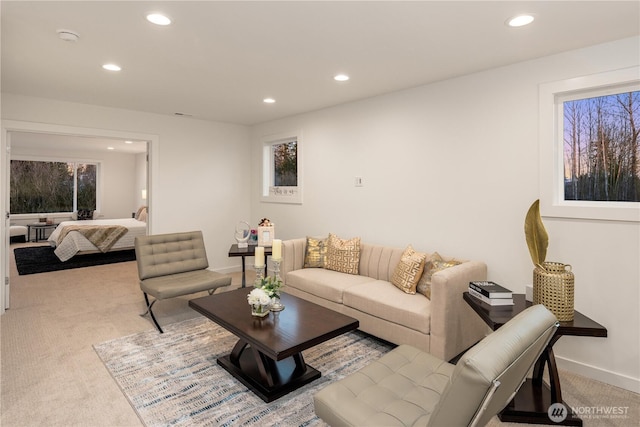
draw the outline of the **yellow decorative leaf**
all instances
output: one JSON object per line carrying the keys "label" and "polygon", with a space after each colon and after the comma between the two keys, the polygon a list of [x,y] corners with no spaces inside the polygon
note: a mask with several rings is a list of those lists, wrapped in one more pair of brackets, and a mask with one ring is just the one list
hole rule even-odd
{"label": "yellow decorative leaf", "polygon": [[539,200],[536,200],[531,206],[526,214],[524,228],[526,240],[532,260],[534,265],[543,265],[546,258],[546,254],[548,245],[548,236],[540,215],[539,206]]}

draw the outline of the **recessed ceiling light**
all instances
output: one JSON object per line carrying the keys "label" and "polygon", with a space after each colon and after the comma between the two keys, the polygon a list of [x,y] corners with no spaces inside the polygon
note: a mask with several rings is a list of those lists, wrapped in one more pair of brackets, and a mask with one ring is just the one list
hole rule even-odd
{"label": "recessed ceiling light", "polygon": [[58,37],[62,40],[69,42],[77,42],[79,39],[79,34],[71,30],[64,29],[61,29],[57,30]]}
{"label": "recessed ceiling light", "polygon": [[339,81],[347,81],[349,80],[349,76],[345,74],[339,74],[335,76],[334,75],[334,80]]}
{"label": "recessed ceiling light", "polygon": [[133,141],[131,141],[127,140],[126,142],[125,140],[125,144],[133,144]]}
{"label": "recessed ceiling light", "polygon": [[110,146],[106,148],[109,150],[115,150],[115,148]]}
{"label": "recessed ceiling light", "polygon": [[115,64],[109,63],[110,64],[105,64],[101,67],[103,67],[103,69],[111,71],[121,71],[121,67]]}
{"label": "recessed ceiling light", "polygon": [[535,18],[531,15],[526,14],[522,14],[508,19],[507,21],[507,25],[511,27],[519,27],[527,25],[533,22]]}
{"label": "recessed ceiling light", "polygon": [[146,19],[150,22],[157,25],[164,26],[171,24],[171,19],[164,15],[157,13],[153,13],[146,16]]}
{"label": "recessed ceiling light", "polygon": [[267,98],[263,99],[264,104],[265,103],[272,104],[276,102],[275,99],[271,98]]}

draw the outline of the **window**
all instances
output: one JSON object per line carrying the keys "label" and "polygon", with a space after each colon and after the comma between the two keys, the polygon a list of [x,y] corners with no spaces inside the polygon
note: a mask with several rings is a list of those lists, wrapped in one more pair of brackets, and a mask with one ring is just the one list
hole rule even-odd
{"label": "window", "polygon": [[80,209],[97,210],[97,164],[72,162],[21,160],[11,160],[10,183],[10,208],[11,214],[32,214],[70,212]]}
{"label": "window", "polygon": [[563,101],[564,166],[564,200],[574,200],[640,202],[639,134],[640,130],[640,91],[636,91],[596,97],[572,99]]}
{"label": "window", "polygon": [[640,68],[632,68],[540,85],[540,158],[541,212],[543,216],[633,221],[640,221]]}
{"label": "window", "polygon": [[263,144],[263,177],[262,200],[267,202],[288,203],[302,203],[301,144],[300,132],[290,135],[273,136],[266,138]]}

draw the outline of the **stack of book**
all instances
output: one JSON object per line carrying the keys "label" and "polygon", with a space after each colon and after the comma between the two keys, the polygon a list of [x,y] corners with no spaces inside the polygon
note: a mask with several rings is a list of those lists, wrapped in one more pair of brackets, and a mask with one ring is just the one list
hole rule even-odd
{"label": "stack of book", "polygon": [[510,290],[503,287],[492,281],[473,281],[469,283],[469,294],[474,297],[492,306],[507,306],[514,305],[512,293]]}

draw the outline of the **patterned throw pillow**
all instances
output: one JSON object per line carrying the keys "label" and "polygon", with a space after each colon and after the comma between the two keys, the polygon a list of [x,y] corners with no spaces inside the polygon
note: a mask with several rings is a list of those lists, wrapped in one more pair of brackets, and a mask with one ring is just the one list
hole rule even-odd
{"label": "patterned throw pillow", "polygon": [[78,209],[77,214],[77,220],[92,220],[93,218],[93,210],[85,209]]}
{"label": "patterned throw pillow", "polygon": [[341,239],[334,234],[330,232],[327,242],[327,249],[326,268],[332,270],[344,273],[357,275],[359,271],[360,247],[360,238],[356,237],[348,240]]}
{"label": "patterned throw pillow", "polygon": [[423,272],[425,266],[426,254],[417,252],[409,245],[402,254],[401,259],[394,272],[391,279],[391,283],[406,293],[411,294],[415,294],[417,284]]}
{"label": "patterned throw pillow", "polygon": [[326,264],[327,252],[327,239],[319,239],[311,237],[307,237],[306,243],[306,247],[304,263],[304,268],[325,268]]}
{"label": "patterned throw pillow", "polygon": [[445,261],[436,251],[426,263],[422,276],[418,282],[416,290],[418,292],[430,299],[431,291],[431,283],[432,275],[441,270],[461,264],[461,261],[453,260]]}

